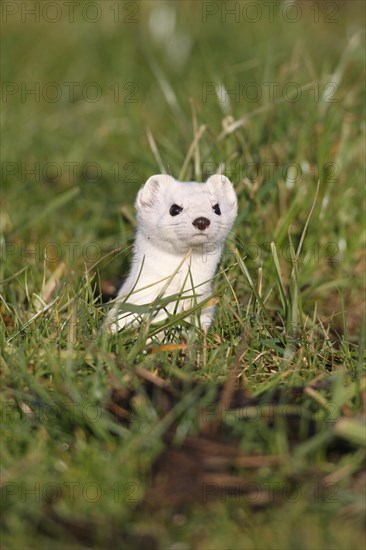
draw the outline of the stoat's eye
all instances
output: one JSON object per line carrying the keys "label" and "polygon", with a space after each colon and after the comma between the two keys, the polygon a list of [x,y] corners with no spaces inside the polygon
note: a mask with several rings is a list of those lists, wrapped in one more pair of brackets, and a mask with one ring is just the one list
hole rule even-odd
{"label": "stoat's eye", "polygon": [[171,216],[176,216],[180,214],[182,211],[184,209],[176,204],[173,204],[170,208],[169,212]]}
{"label": "stoat's eye", "polygon": [[219,205],[220,204],[215,204],[212,208],[215,213],[215,214],[220,215],[221,215],[221,211]]}

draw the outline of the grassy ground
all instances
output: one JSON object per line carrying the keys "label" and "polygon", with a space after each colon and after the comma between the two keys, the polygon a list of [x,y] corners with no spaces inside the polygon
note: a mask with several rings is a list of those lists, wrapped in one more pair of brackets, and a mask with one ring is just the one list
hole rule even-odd
{"label": "grassy ground", "polygon": [[[364,545],[365,479],[363,417],[365,413],[363,287],[365,233],[363,228],[364,144],[364,7],[362,2],[296,3],[235,3],[235,15],[227,12],[232,3],[200,2],[105,2],[56,7],[50,2],[3,2],[3,29],[1,265],[2,472],[3,548],[104,548],[245,549],[351,549]],[[239,197],[239,214],[216,279],[217,316],[207,338],[193,333],[186,345],[176,336],[171,346],[147,348],[146,339],[157,329],[150,325],[109,338],[99,330],[106,311],[100,295],[110,296],[127,268],[134,227],[133,201],[138,188],[151,174],[167,171],[182,179],[202,179],[221,167],[233,181]]]}

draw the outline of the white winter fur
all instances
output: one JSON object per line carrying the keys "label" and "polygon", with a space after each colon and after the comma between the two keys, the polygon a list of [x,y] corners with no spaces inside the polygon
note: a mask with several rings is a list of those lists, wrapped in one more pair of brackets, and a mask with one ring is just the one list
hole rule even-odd
{"label": "white winter fur", "polygon": [[[191,308],[194,304],[208,299],[212,292],[211,282],[220,259],[224,242],[231,229],[237,213],[237,199],[233,186],[227,177],[216,173],[208,179],[206,183],[186,182],[179,182],[169,175],[157,175],[150,177],[138,193],[135,205],[137,212],[137,229],[131,270],[126,280],[120,289],[115,303],[107,317],[106,324],[113,333],[119,331],[129,324],[137,324],[142,317],[135,313],[121,312],[119,304],[149,305],[158,299],[178,294],[190,296],[186,299],[174,300],[169,303],[154,316],[153,321],[158,322],[166,317],[167,313],[180,312]],[[207,330],[213,319],[214,305],[203,306],[200,316],[201,326]],[[172,216],[170,212],[171,205],[177,205],[182,209],[180,213]],[[206,219],[203,225],[209,223],[208,227],[197,227],[197,221],[200,217]],[[219,204],[220,216],[212,208]]]}

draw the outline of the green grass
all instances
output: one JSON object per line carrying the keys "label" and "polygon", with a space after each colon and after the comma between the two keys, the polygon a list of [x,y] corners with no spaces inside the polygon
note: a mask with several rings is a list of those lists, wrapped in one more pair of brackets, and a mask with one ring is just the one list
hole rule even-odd
{"label": "green grass", "polygon": [[[360,2],[332,2],[314,11],[318,3],[302,2],[299,22],[288,22],[286,3],[275,9],[272,23],[263,4],[260,20],[252,22],[243,2],[237,23],[219,3],[169,2],[120,3],[119,22],[114,21],[116,2],[99,2],[100,20],[94,24],[82,17],[80,5],[71,23],[65,7],[58,22],[50,23],[40,11],[40,23],[19,11],[2,22],[3,94],[2,98],[1,313],[2,427],[2,542],[5,548],[156,547],[160,548],[331,549],[347,550],[364,545],[364,390],[364,143],[364,5]],[[147,350],[146,341],[162,328],[149,324],[110,338],[100,330],[107,308],[101,306],[101,289],[127,272],[135,224],[133,202],[138,188],[151,175],[165,170],[180,178],[202,180],[221,166],[234,183],[239,199],[239,213],[215,281],[215,297],[219,298],[214,325],[206,337],[192,330],[185,347],[175,331],[180,318],[169,319],[165,324],[176,347]],[[200,437],[218,415],[221,429],[212,436],[225,444],[236,444],[244,456],[282,456],[280,465],[249,468],[235,464],[206,475],[235,475],[259,488],[268,501],[260,507],[259,496],[227,495],[224,478],[215,477],[215,498],[207,502],[194,498],[175,508],[156,488],[155,461],[167,447],[183,448],[186,437]],[[250,398],[263,400],[235,411],[218,405],[217,388],[231,379]],[[175,398],[167,412],[157,388],[151,394],[146,385],[146,370],[154,385],[167,383]],[[111,388],[123,392],[128,422],[111,413]],[[285,393],[279,406],[271,401],[276,390],[302,388],[295,402]],[[203,477],[189,478],[183,487],[200,494]],[[294,428],[288,418],[292,409],[298,422]],[[24,93],[29,89],[39,86],[39,96]],[[211,415],[202,422],[202,412],[208,405]],[[176,469],[177,478],[185,472],[183,465]],[[74,83],[74,98],[69,96],[70,82]],[[55,90],[62,95],[51,102]],[[223,88],[231,93],[225,102]],[[166,492],[174,495],[174,483]]]}

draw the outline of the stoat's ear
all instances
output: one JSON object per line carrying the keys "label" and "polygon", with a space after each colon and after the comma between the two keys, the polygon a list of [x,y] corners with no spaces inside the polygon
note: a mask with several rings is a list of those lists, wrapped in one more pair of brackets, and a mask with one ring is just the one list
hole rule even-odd
{"label": "stoat's ear", "polygon": [[230,208],[237,208],[237,197],[233,186],[231,182],[225,175],[219,174],[211,175],[205,183],[212,189],[212,191],[223,196]]}
{"label": "stoat's ear", "polygon": [[165,186],[173,184],[175,181],[173,177],[169,175],[163,174],[159,174],[150,177],[139,191],[137,196],[135,205],[137,209],[140,208],[150,208],[154,206],[158,201],[161,194],[165,195],[164,188]]}

